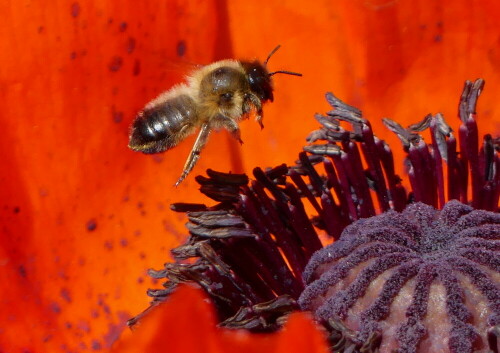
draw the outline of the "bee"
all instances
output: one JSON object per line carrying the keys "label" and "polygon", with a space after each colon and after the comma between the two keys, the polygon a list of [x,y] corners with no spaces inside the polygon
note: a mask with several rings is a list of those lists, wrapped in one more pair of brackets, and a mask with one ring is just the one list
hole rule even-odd
{"label": "bee", "polygon": [[268,72],[267,65],[270,58],[280,47],[279,45],[271,51],[263,64],[257,60],[253,61],[221,60],[200,68],[187,77],[187,83],[178,84],[151,101],[139,112],[131,126],[128,145],[130,149],[148,154],[159,153],[173,148],[188,136],[200,129],[180,177],[175,184],[176,187],[183,181],[196,164],[212,130],[227,129],[238,142],[243,143],[240,136],[239,121],[248,118],[250,112],[255,110],[256,120],[263,129],[263,117],[262,104],[268,101],[273,101],[273,87],[272,76],[277,73],[299,76],[303,76],[298,73],[287,71]]}

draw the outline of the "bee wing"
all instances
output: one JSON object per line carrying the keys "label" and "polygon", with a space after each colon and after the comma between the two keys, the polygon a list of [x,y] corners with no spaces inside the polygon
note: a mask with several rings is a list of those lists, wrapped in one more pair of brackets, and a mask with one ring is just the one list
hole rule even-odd
{"label": "bee wing", "polygon": [[168,59],[163,61],[159,66],[162,72],[170,74],[175,73],[180,75],[178,76],[184,76],[189,75],[193,72],[203,67],[204,65],[198,63],[192,62],[182,59]]}

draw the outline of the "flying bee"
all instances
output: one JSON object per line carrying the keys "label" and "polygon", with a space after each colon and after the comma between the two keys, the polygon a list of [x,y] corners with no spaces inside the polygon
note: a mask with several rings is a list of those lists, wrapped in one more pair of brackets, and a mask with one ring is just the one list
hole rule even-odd
{"label": "flying bee", "polygon": [[238,122],[248,117],[249,113],[254,110],[256,114],[256,120],[263,129],[263,117],[262,104],[268,101],[273,101],[273,87],[272,76],[278,73],[303,76],[298,73],[287,71],[268,72],[267,65],[270,57],[280,48],[279,44],[268,56],[264,63],[253,61],[221,60],[200,68],[187,78],[187,83],[178,84],[151,101],[138,114],[131,126],[129,138],[129,146],[132,150],[149,154],[163,152],[172,148],[200,128],[199,132],[176,186],[182,182],[193,168],[199,158],[200,152],[205,145],[212,130],[227,129],[235,139],[242,143]]}

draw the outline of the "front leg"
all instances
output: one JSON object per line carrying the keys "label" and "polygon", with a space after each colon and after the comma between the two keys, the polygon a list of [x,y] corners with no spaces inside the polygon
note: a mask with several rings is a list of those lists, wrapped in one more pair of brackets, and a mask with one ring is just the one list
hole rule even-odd
{"label": "front leg", "polygon": [[245,114],[249,113],[253,106],[256,110],[256,120],[259,124],[262,130],[263,126],[264,127],[262,122],[263,118],[262,102],[261,101],[255,94],[251,93],[247,93],[244,98],[243,106],[243,110],[244,114]]}

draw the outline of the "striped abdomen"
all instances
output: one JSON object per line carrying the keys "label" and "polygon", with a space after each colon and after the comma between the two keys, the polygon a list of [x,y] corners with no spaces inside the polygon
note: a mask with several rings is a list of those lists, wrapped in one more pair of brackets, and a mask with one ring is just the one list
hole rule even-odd
{"label": "striped abdomen", "polygon": [[193,99],[185,93],[168,99],[163,102],[156,104],[152,104],[139,113],[132,125],[130,134],[129,147],[133,150],[145,153],[159,153],[171,148],[176,145],[194,130],[193,121],[196,120],[196,105]]}

